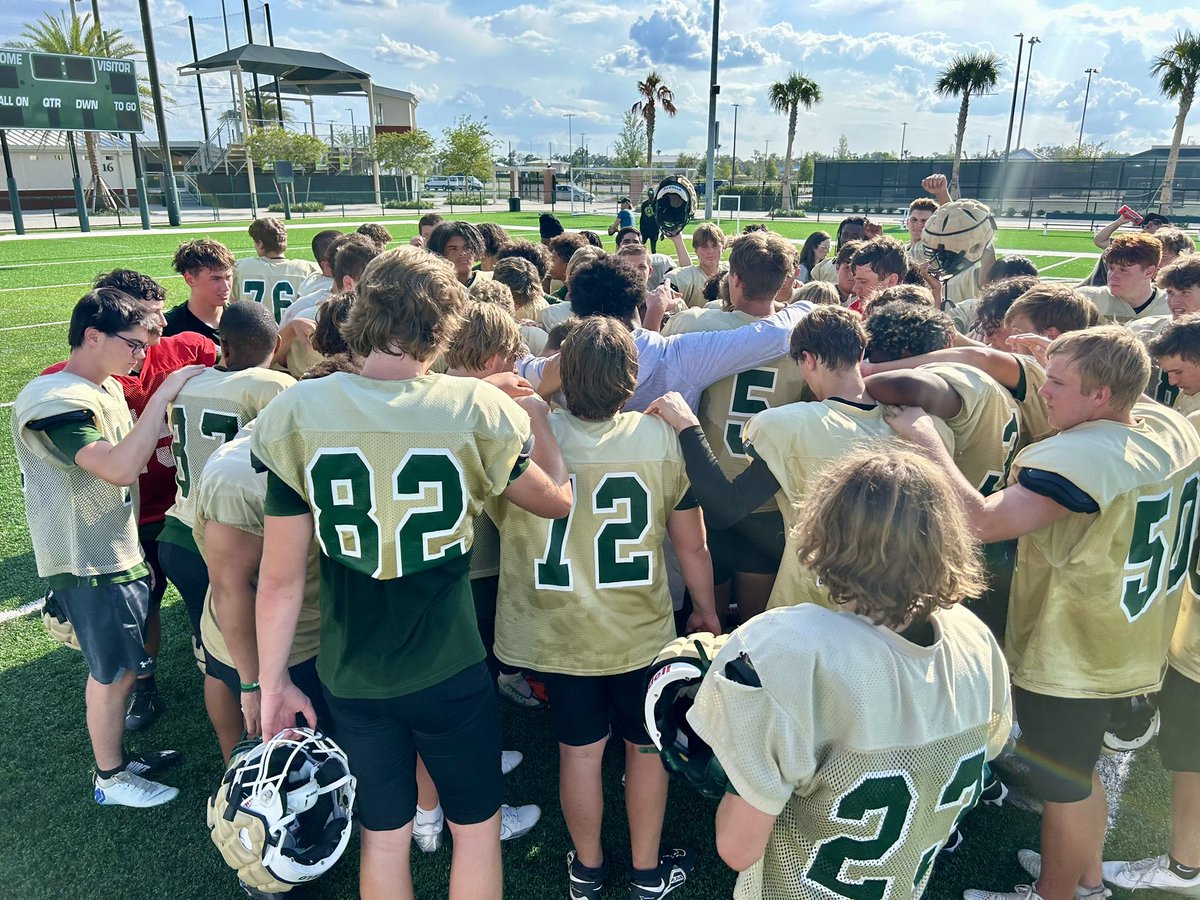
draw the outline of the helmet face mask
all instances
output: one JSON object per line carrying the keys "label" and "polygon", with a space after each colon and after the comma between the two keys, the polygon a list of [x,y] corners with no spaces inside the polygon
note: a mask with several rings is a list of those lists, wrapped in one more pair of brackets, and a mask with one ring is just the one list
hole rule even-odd
{"label": "helmet face mask", "polygon": [[317,732],[297,727],[280,733],[267,742],[236,748],[233,759],[208,807],[208,823],[213,840],[227,863],[237,871],[239,879],[251,888],[268,893],[283,892],[320,876],[340,858],[349,840],[356,781],[350,773],[346,757],[336,743]]}
{"label": "helmet face mask", "polygon": [[984,252],[994,239],[996,232],[996,224],[989,207],[976,200],[966,199],[953,201],[942,205],[926,221],[921,240],[926,255],[930,260],[930,272],[944,281],[970,268],[982,260]]}
{"label": "helmet face mask", "polygon": [[697,201],[697,197],[693,186],[687,178],[673,175],[665,177],[653,193],[656,219],[663,234],[669,237],[679,234],[692,219]]}

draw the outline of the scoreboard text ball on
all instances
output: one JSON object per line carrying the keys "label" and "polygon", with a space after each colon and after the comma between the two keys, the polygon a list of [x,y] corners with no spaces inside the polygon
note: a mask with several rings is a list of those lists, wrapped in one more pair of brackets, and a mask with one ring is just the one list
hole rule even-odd
{"label": "scoreboard text ball on", "polygon": [[53,54],[0,47],[0,128],[24,128],[49,130],[141,133],[143,129],[137,79],[133,61],[127,60]]}

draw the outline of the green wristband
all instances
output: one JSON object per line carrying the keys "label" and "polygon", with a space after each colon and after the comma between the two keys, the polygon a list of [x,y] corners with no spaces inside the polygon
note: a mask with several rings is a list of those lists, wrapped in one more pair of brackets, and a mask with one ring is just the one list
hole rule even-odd
{"label": "green wristband", "polygon": [[241,692],[246,693],[257,691],[261,688],[259,682],[256,681],[251,683],[241,683],[240,686]]}

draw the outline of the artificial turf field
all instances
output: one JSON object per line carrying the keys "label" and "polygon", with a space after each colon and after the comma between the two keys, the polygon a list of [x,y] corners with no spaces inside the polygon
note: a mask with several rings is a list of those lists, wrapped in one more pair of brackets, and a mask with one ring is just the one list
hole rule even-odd
{"label": "artificial turf field", "polygon": [[[91,763],[81,701],[86,671],[81,655],[56,644],[33,615],[0,623],[0,720],[3,724],[0,782],[7,787],[0,821],[0,898],[210,898],[243,896],[207,835],[203,802],[219,781],[223,765],[200,699],[201,678],[191,658],[186,616],[173,588],[167,593],[159,683],[168,711],[149,732],[131,736],[132,749],[174,747],[186,758],[162,780],[182,788],[178,800],[151,811],[99,807],[92,801],[88,774]],[[161,279],[168,290],[168,308],[186,299],[184,282],[170,270],[170,258],[179,241],[209,235],[228,244],[239,257],[254,252],[244,228],[226,223],[216,227],[0,241],[0,572],[0,612],[18,609],[43,594],[33,563],[9,427],[13,399],[29,378],[67,353],[65,321],[96,273],[119,267],[135,268]],[[507,778],[509,803],[539,803],[544,817],[533,833],[504,846],[506,896],[520,900],[565,897],[564,857],[570,846],[557,798],[557,755],[546,714],[503,704],[505,746],[525,753],[525,763]],[[957,898],[966,887],[1005,889],[1028,879],[1014,861],[1017,848],[1036,847],[1038,819],[1012,806],[979,809],[966,821],[967,843],[952,857],[938,863],[926,897]],[[1106,848],[1106,858],[1140,858],[1166,850],[1170,787],[1153,748],[1121,759],[1113,769],[1121,790]],[[663,843],[688,846],[700,852],[698,869],[678,897],[728,898],[735,878],[716,857],[712,834],[713,806],[677,783],[672,786]],[[1001,231],[998,253],[1027,253],[1041,266],[1059,262],[1046,274],[1083,278],[1095,261],[1074,254],[1096,252],[1087,233]],[[621,756],[613,747],[606,762],[607,844],[613,865],[606,897],[624,897],[628,847],[620,786]],[[450,852],[446,846],[436,855],[412,854],[417,896],[429,900],[446,896]],[[352,897],[356,894],[357,842],[328,877],[292,893],[299,897]],[[291,255],[309,259],[308,240],[324,226],[352,230],[361,219],[323,225],[312,220],[291,224]],[[803,221],[771,223],[772,229],[794,239],[835,225]],[[485,214],[482,219],[532,229],[513,236],[536,236],[537,215]],[[604,231],[611,219],[598,216],[566,219],[568,227]],[[414,219],[385,222],[400,243],[416,231]]]}

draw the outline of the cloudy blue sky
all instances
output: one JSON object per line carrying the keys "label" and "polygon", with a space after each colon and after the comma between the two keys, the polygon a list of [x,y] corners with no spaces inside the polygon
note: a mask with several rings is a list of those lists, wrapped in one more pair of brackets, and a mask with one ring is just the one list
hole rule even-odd
{"label": "cloudy blue sky", "polygon": [[[723,151],[732,145],[732,103],[738,103],[738,156],[769,145],[772,152],[783,151],[786,121],[769,111],[767,85],[798,69],[821,84],[825,100],[800,120],[796,149],[830,152],[844,133],[853,151],[899,150],[903,122],[908,122],[906,148],[915,154],[947,149],[952,141],[958,102],[934,96],[936,74],[956,53],[994,49],[1005,62],[997,94],[974,101],[965,144],[970,155],[1004,142],[1019,31],[1042,37],[1034,52],[1023,144],[1073,143],[1078,133],[1087,66],[1098,67],[1088,108],[1086,139],[1131,152],[1169,140],[1176,108],[1159,96],[1148,66],[1178,28],[1200,29],[1200,5],[1191,0],[1065,2],[1061,0],[811,0],[806,6],[783,0],[731,0],[722,6],[719,80]],[[418,124],[436,134],[459,115],[486,116],[499,146],[544,154],[552,142],[560,152],[568,137],[566,113],[571,113],[575,146],[583,133],[594,153],[613,141],[621,113],[636,99],[635,84],[653,66],[675,90],[679,116],[660,120],[655,145],[664,151],[704,149],[711,11],[703,1],[665,0],[653,6],[634,0],[532,0],[514,6],[486,0],[274,0],[272,14],[277,44],[322,51],[371,72],[378,84],[410,90],[419,96]],[[172,139],[200,134],[195,80],[178,78],[175,68],[191,59],[185,16],[196,16],[201,57],[225,49],[220,0],[151,0],[162,79],[179,103],[170,123]],[[70,8],[64,0],[5,0],[0,11],[0,45],[17,36],[25,22]],[[103,22],[140,38],[136,0],[99,0]],[[349,125],[351,105],[360,124],[367,118],[366,100],[317,101],[317,119]],[[214,114],[230,105],[228,80],[206,78],[206,102]],[[225,0],[234,45],[243,42],[240,0]],[[251,0],[256,40],[266,41],[260,1]],[[1200,138],[1200,109],[1184,134]],[[81,12],[90,9],[90,0],[78,0]]]}

